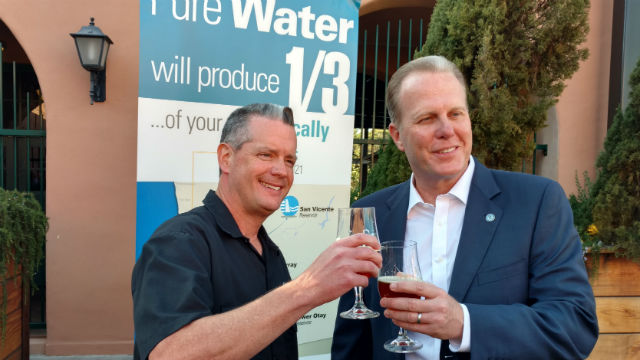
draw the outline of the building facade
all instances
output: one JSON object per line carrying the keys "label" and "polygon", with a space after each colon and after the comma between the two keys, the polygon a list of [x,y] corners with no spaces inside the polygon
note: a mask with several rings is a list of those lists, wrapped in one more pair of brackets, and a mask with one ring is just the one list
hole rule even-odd
{"label": "building facade", "polygon": [[[46,196],[43,201],[50,224],[46,248],[45,316],[46,331],[33,331],[31,352],[53,355],[89,354],[131,354],[133,349],[133,324],[130,278],[135,259],[136,211],[136,161],[139,41],[139,2],[123,0],[100,1],[92,0],[41,1],[33,0],[0,0],[0,41],[3,45],[3,68],[9,68],[13,63],[30,65],[36,77],[46,112],[46,152]],[[615,47],[614,5],[620,1],[592,1],[589,17],[590,31],[586,44],[591,54],[570,80],[557,105],[549,111],[549,126],[538,134],[538,142],[548,144],[548,155],[539,157],[537,173],[558,181],[568,194],[576,191],[575,174],[587,171],[594,177],[594,164],[605,138],[609,116],[612,52]],[[80,66],[73,39],[69,35],[89,23],[90,17],[95,17],[95,22],[113,41],[107,60],[106,102],[91,104],[89,97],[89,73]],[[404,0],[363,0],[360,8],[361,26],[384,13],[421,10],[430,13],[436,1]],[[625,58],[624,67],[632,60]],[[9,95],[5,86],[4,97]]]}

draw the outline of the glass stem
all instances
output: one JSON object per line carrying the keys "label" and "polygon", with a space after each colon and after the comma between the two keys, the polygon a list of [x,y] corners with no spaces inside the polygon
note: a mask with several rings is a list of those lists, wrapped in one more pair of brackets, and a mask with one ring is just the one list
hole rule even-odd
{"label": "glass stem", "polygon": [[355,294],[355,304],[358,305],[364,305],[363,301],[362,300],[363,294],[362,296],[363,289],[364,288],[359,286],[354,288]]}

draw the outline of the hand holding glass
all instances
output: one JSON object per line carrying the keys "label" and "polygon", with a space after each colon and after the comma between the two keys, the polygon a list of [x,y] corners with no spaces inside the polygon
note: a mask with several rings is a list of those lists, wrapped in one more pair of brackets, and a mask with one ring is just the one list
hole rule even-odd
{"label": "hand holding glass", "polygon": [[[378,290],[381,297],[396,297],[419,298],[419,296],[414,294],[400,293],[394,292],[390,290],[391,283],[405,281],[421,281],[421,273],[418,260],[416,242],[410,241],[389,241],[381,243],[382,266],[378,279]],[[403,353],[409,353],[414,352],[422,348],[422,344],[410,338],[405,329],[400,328],[398,335],[395,339],[385,342],[384,348],[390,352]]]}
{"label": "hand holding glass", "polygon": [[[337,235],[338,239],[350,236],[354,234],[363,233],[378,237],[375,215],[375,209],[372,207],[366,207],[364,208],[344,208],[338,210],[338,228]],[[340,313],[340,317],[348,319],[366,319],[378,317],[379,313],[371,310],[367,308],[362,299],[362,287],[354,287],[355,295],[355,302],[352,308],[346,311]]]}

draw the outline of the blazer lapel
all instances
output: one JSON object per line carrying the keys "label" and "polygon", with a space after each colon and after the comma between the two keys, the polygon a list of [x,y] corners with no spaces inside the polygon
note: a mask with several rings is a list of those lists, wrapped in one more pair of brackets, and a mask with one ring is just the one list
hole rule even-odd
{"label": "blazer lapel", "polygon": [[[406,228],[407,216],[406,217],[409,198],[409,180],[398,185],[396,189],[391,194],[381,205],[376,206],[376,217],[378,228],[380,242],[395,240],[404,240]],[[392,334],[397,333],[398,329],[391,321],[377,321],[381,328],[374,332],[373,341],[383,342],[390,339]],[[372,294],[371,298],[375,303],[380,301],[377,289],[376,279],[372,279],[370,283],[369,287],[374,287],[369,290]],[[404,354],[389,353],[384,350],[385,354],[381,357],[387,359],[401,360],[405,359]]]}
{"label": "blazer lapel", "polygon": [[385,206],[383,210],[376,214],[379,227],[380,236],[379,239],[381,242],[395,240],[404,240],[406,228],[407,216],[406,217],[409,198],[409,181],[407,181],[398,185],[398,189],[385,201]]}
{"label": "blazer lapel", "polygon": [[492,198],[499,194],[500,190],[494,180],[490,171],[475,159],[475,169],[468,198],[462,230],[451,279],[449,294],[461,303],[470,286],[484,257],[485,253],[493,238],[495,230],[501,219],[502,209],[493,202]]}

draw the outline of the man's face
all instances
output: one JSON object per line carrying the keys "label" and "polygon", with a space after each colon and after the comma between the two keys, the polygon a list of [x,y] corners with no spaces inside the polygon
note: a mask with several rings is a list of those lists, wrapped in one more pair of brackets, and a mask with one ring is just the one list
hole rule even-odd
{"label": "man's face", "polygon": [[465,89],[452,73],[438,73],[416,72],[405,77],[398,94],[400,117],[397,122],[390,125],[391,136],[400,150],[405,152],[416,179],[416,185],[436,186],[441,185],[453,186],[466,170],[470,157],[472,145],[471,125],[467,106]]}
{"label": "man's face", "polygon": [[232,150],[228,160],[228,173],[230,186],[240,206],[246,214],[262,216],[266,217],[278,209],[282,201],[287,194],[293,182],[293,167],[296,161],[296,151],[297,141],[294,128],[276,119],[272,119],[260,116],[254,116],[248,121],[249,140],[238,149]]}

